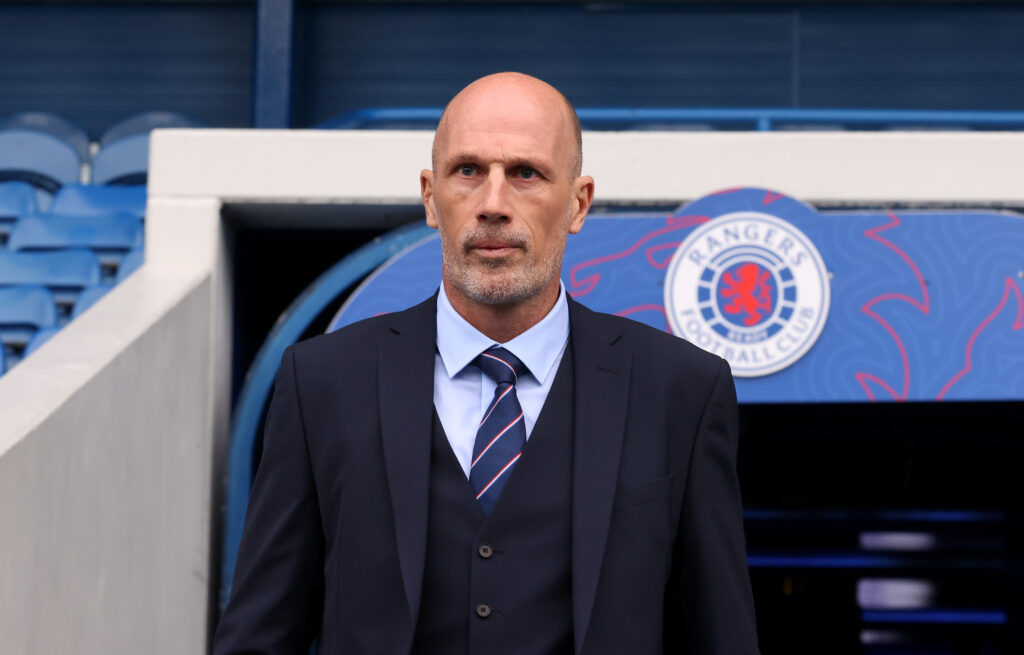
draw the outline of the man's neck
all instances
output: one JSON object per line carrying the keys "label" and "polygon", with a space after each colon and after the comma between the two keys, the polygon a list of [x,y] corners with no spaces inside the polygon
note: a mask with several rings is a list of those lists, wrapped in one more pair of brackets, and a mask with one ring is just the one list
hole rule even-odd
{"label": "man's neck", "polygon": [[449,301],[456,312],[475,328],[488,337],[498,343],[506,343],[538,323],[551,311],[559,297],[559,281],[556,277],[539,294],[515,303],[497,304],[485,304],[470,299],[444,279],[444,289]]}

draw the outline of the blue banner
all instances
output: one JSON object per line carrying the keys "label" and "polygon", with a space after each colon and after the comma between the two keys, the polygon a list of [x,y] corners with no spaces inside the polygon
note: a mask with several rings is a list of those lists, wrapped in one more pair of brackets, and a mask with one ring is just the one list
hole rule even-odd
{"label": "blue banner", "polygon": [[[627,317],[683,337],[727,359],[734,370],[740,402],[1024,400],[1024,221],[1019,214],[991,211],[821,211],[774,191],[744,187],[707,195],[670,214],[591,214],[582,232],[569,238],[561,276],[570,295],[593,309]],[[440,240],[435,236],[408,248],[372,274],[341,308],[330,329],[368,317],[405,308],[432,294],[440,282]]]}

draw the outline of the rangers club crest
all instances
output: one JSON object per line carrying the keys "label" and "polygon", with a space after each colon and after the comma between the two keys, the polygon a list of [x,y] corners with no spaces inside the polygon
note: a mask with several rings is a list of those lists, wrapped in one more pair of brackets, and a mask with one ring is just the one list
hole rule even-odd
{"label": "rangers club crest", "polygon": [[737,377],[759,377],[782,370],[800,359],[812,346],[822,331],[828,314],[830,299],[827,271],[820,255],[810,240],[790,223],[771,215],[750,211],[740,211],[719,216],[694,229],[674,254],[667,272],[665,288],[665,308],[672,331],[695,344],[726,359]]}

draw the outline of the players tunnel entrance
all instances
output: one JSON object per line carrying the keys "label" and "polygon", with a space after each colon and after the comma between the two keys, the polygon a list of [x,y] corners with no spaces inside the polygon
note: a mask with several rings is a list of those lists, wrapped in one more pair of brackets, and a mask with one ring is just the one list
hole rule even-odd
{"label": "players tunnel entrance", "polygon": [[[729,359],[736,377],[741,423],[739,462],[749,559],[763,653],[999,652],[1020,629],[1020,518],[1018,465],[1023,459],[1020,418],[1024,413],[1024,334],[1018,269],[1024,268],[1024,223],[1005,212],[818,211],[794,199],[757,189],[740,189],[701,198],[677,210],[664,207],[605,208],[593,211],[583,232],[569,240],[561,277],[568,292],[592,309],[623,315],[679,335]],[[312,222],[285,230],[248,219],[235,228],[235,403],[231,449],[228,457],[220,601],[225,602],[260,440],[262,420],[282,351],[293,342],[371,316],[408,307],[432,294],[440,282],[440,246],[436,233],[422,225],[421,208],[391,209],[386,221]],[[979,234],[997,245],[982,265],[968,257]],[[937,221],[954,250],[934,241]]]}

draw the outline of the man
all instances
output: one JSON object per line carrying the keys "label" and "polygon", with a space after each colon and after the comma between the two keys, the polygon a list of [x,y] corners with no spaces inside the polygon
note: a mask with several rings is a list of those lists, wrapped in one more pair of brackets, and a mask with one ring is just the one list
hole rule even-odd
{"label": "man", "polygon": [[580,125],[568,101],[554,88],[530,76],[503,72],[470,83],[446,108],[435,137],[432,168],[420,174],[428,225],[441,230],[444,281],[436,297],[401,313],[377,317],[295,346],[286,352],[267,419],[263,457],[253,487],[230,600],[216,635],[214,653],[302,653],[315,635],[320,654],[556,654],[757,653],[755,627],[745,557],[735,462],[737,431],[735,392],[727,363],[674,337],[628,320],[591,312],[567,297],[558,277],[567,234],[580,231],[593,198],[594,181],[581,175]]}

